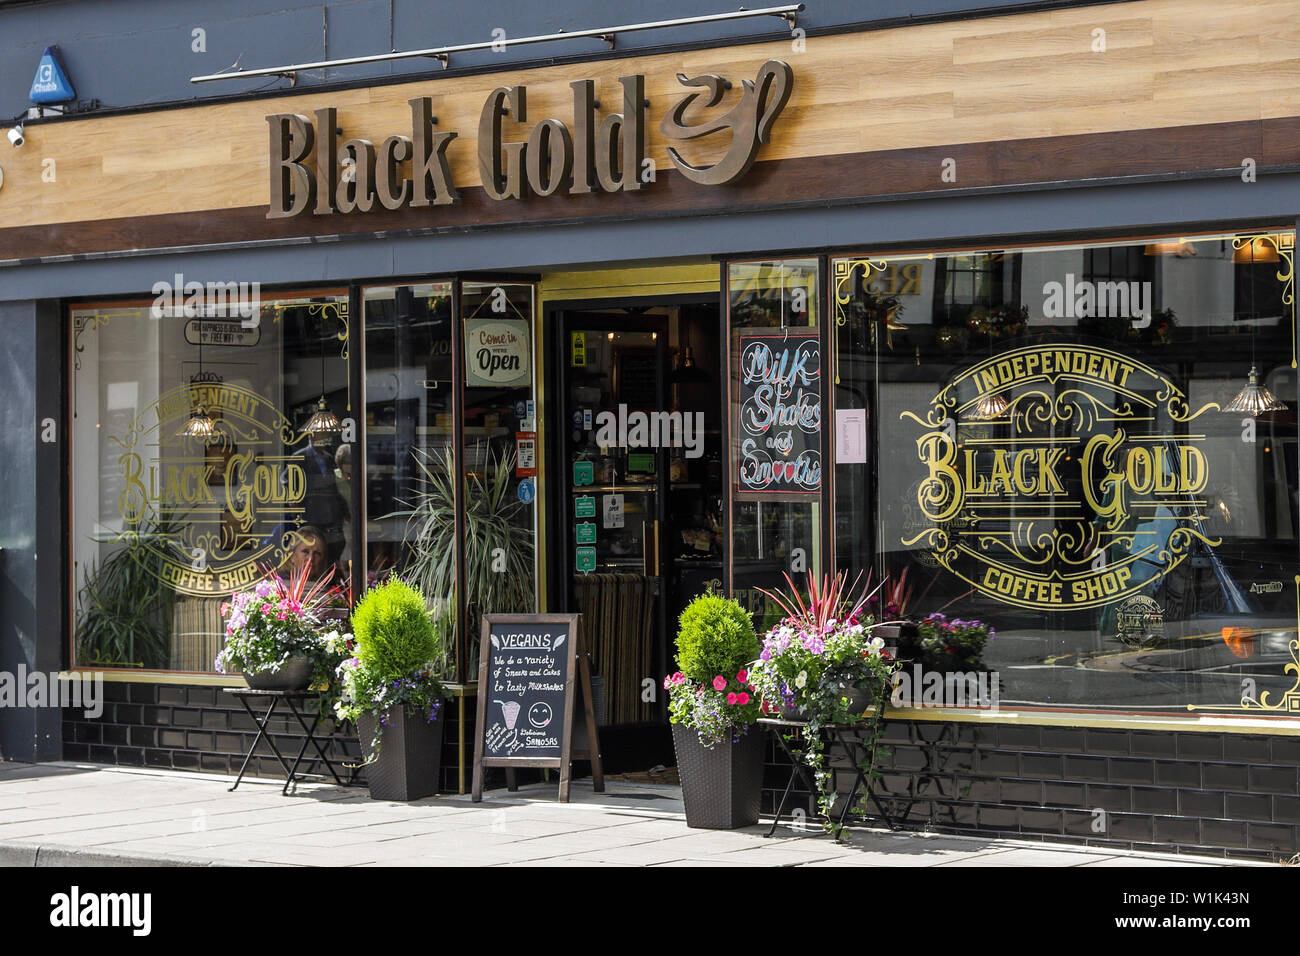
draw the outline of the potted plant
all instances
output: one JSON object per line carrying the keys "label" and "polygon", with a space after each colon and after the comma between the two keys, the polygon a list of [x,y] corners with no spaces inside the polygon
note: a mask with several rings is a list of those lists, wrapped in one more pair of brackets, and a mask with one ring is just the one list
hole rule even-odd
{"label": "potted plant", "polygon": [[356,655],[340,664],[341,696],[334,709],[338,718],[355,721],[364,755],[371,798],[409,802],[438,792],[443,732],[441,709],[446,692],[439,677],[441,635],[427,609],[425,598],[416,588],[393,576],[387,581],[367,591],[355,608],[352,619]]}
{"label": "potted plant", "polygon": [[987,643],[995,634],[994,628],[980,620],[951,618],[939,612],[933,612],[917,624],[917,646],[920,652],[920,661],[925,668],[943,672],[983,670],[982,654]]}
{"label": "potted plant", "polygon": [[844,573],[819,581],[809,572],[806,600],[787,574],[788,594],[762,591],[787,613],[764,637],[759,658],[748,672],[751,683],[762,694],[764,711],[808,722],[802,743],[792,748],[812,772],[818,791],[818,811],[827,817],[836,799],[825,758],[820,729],[827,724],[857,723],[872,700],[877,700],[898,665],[885,648],[883,639],[870,633],[874,618],[867,610],[871,596],[865,586],[857,598],[851,597]]}
{"label": "potted plant", "polygon": [[237,672],[243,675],[251,688],[265,690],[304,690],[316,682],[328,683],[331,676],[330,654],[319,631],[324,609],[334,596],[327,577],[314,581],[309,578],[310,568],[297,569],[287,581],[269,569],[252,591],[238,592],[221,609],[222,616],[227,618],[225,644],[215,660],[215,669],[222,673]]}
{"label": "potted plant", "polygon": [[761,734],[750,732],[759,715],[758,697],[748,682],[748,666],[758,654],[758,642],[750,615],[737,602],[710,591],[693,599],[680,616],[677,640],[677,671],[665,679],[673,736],[688,827],[728,830],[757,823],[761,792],[763,747]]}

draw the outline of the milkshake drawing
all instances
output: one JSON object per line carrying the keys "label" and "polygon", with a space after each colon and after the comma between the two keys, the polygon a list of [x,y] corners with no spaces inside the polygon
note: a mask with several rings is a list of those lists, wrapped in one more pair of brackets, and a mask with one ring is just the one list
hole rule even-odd
{"label": "milkshake drawing", "polygon": [[521,710],[521,704],[515,701],[505,702],[494,700],[494,703],[498,703],[502,706],[502,710],[507,729],[514,730],[516,726],[517,719]]}

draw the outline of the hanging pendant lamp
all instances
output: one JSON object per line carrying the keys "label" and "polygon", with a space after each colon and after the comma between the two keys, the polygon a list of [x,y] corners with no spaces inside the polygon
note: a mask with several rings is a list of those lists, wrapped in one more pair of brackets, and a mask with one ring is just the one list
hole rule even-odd
{"label": "hanging pendant lamp", "polygon": [[[216,433],[216,423],[207,413],[201,401],[191,413],[190,417],[177,433],[177,437],[205,440],[211,439]],[[202,319],[198,322],[199,336],[199,373],[191,379],[191,386],[196,382],[204,382],[211,381],[215,376],[204,375],[203,366],[203,340]]]}
{"label": "hanging pendant lamp", "polygon": [[1283,410],[1287,408],[1286,403],[1276,398],[1267,387],[1259,383],[1257,367],[1252,365],[1246,384],[1222,411],[1227,414],[1246,414],[1254,417],[1267,412]]}
{"label": "hanging pendant lamp", "polygon": [[971,414],[971,419],[979,421],[988,421],[997,420],[1005,417],[1010,404],[1000,392],[993,392],[981,398]]}
{"label": "hanging pendant lamp", "polygon": [[[325,385],[325,360],[322,334],[320,338],[321,394],[316,408],[305,427],[305,431],[314,435],[341,431],[341,424],[338,418],[329,408],[324,397]],[[322,306],[320,313],[323,325],[325,310]]]}

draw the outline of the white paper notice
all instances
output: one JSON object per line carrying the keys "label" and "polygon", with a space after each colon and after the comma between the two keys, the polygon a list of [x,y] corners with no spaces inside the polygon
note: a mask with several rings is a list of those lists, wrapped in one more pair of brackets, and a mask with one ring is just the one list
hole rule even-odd
{"label": "white paper notice", "polygon": [[624,527],[624,496],[620,494],[609,494],[602,497],[603,519],[603,527],[607,529]]}
{"label": "white paper notice", "polygon": [[867,444],[866,409],[836,409],[835,460],[837,464],[866,463]]}

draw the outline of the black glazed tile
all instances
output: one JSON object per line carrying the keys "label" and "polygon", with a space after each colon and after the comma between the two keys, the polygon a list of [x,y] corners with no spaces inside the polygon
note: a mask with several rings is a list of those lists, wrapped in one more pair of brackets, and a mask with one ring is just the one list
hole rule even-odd
{"label": "black glazed tile", "polygon": [[1230,819],[1263,822],[1270,822],[1272,818],[1272,801],[1269,795],[1261,794],[1227,793],[1225,803],[1225,816]]}
{"label": "black glazed tile", "polygon": [[971,829],[978,827],[978,808],[975,804],[952,803],[944,803],[936,805],[936,819],[956,827]]}
{"label": "black glazed tile", "polygon": [[1043,750],[1058,753],[1084,754],[1084,731],[1080,728],[1050,727],[1042,727],[1040,736]]}
{"label": "black glazed tile", "polygon": [[914,791],[917,795],[933,799],[941,798],[952,799],[959,797],[957,786],[952,777],[945,774],[921,774],[914,777]]}
{"label": "black glazed tile", "polygon": [[996,751],[979,751],[977,755],[977,768],[981,774],[1016,776],[1019,772],[1019,754]]}
{"label": "black glazed tile", "polygon": [[1069,755],[1064,758],[1064,779],[1073,781],[1096,782],[1103,782],[1109,779],[1107,761],[1104,757],[1096,756]]}
{"label": "black glazed tile", "polygon": [[1211,733],[1188,733],[1176,734],[1179,757],[1183,759],[1223,760],[1223,739],[1224,735]]}
{"label": "black glazed tile", "polygon": [[143,710],[143,705],[126,703],[113,704],[111,719],[118,723],[125,724],[138,724],[142,722]]}
{"label": "black glazed tile", "polygon": [[144,753],[144,759],[147,766],[167,768],[172,768],[172,756],[169,750],[151,749],[147,748]]}
{"label": "black glazed tile", "polygon": [[1164,788],[1135,787],[1132,791],[1132,803],[1134,812],[1140,813],[1177,815],[1178,811],[1178,791]]}
{"label": "black glazed tile", "polygon": [[1147,731],[1132,731],[1129,735],[1132,756],[1142,756],[1175,759],[1177,755],[1176,737],[1172,734]]}
{"label": "black glazed tile", "polygon": [[1034,780],[1004,779],[999,781],[999,795],[1001,803],[1014,804],[1024,804],[1041,807],[1043,802],[1042,793],[1042,782]]}
{"label": "black glazed tile", "polygon": [[995,778],[956,776],[954,782],[957,796],[962,799],[976,802],[997,800],[999,791],[999,781]]}
{"label": "black glazed tile", "polygon": [[157,685],[155,700],[150,702],[155,702],[162,705],[185,705],[187,701],[184,686],[166,685]]}
{"label": "black glazed tile", "polygon": [[1084,753],[1092,755],[1105,755],[1126,756],[1132,753],[1127,731],[1110,729],[1085,728],[1085,748]]}
{"label": "black glazed tile", "polygon": [[1279,736],[1270,737],[1270,745],[1271,763],[1278,764],[1295,765],[1300,766],[1300,736]]}
{"label": "black glazed tile", "polygon": [[127,766],[143,766],[145,762],[144,757],[144,749],[132,747],[119,747],[117,750],[117,764]]}
{"label": "black glazed tile", "polygon": [[107,745],[120,746],[128,745],[129,740],[129,731],[127,727],[114,724],[101,724],[102,742]]}
{"label": "black glazed tile", "polygon": [[1178,810],[1185,817],[1223,817],[1223,793],[1211,790],[1179,790],[1178,795]]}
{"label": "black glazed tile", "polygon": [[1297,849],[1297,831],[1295,827],[1278,824],[1258,823],[1252,822],[1247,825],[1248,846],[1252,849],[1258,849],[1282,852],[1289,854],[1295,853]]}
{"label": "black glazed tile", "polygon": [[1198,820],[1167,816],[1156,816],[1154,820],[1154,838],[1158,844],[1187,846],[1192,848],[1200,843],[1200,825]]}
{"label": "black glazed tile", "polygon": [[1021,772],[1026,777],[1045,779],[1060,779],[1062,775],[1063,759],[1060,755],[1048,754],[1022,754],[1021,759]]}
{"label": "black glazed tile", "polygon": [[213,747],[217,752],[244,754],[247,750],[248,745],[252,743],[252,739],[238,734],[220,733],[215,733],[211,735],[214,742]]}
{"label": "black glazed tile", "polygon": [[1239,821],[1215,820],[1201,820],[1201,833],[1203,843],[1210,846],[1235,847],[1246,847],[1246,823]]}
{"label": "black glazed tile", "polygon": [[1222,740],[1224,759],[1231,762],[1258,763],[1268,763],[1270,759],[1269,739],[1261,735],[1224,734]]}
{"label": "black glazed tile", "polygon": [[1112,839],[1137,842],[1152,842],[1154,838],[1154,822],[1152,817],[1144,815],[1132,814],[1113,814],[1109,821],[1109,835]]}
{"label": "black glazed tile", "polygon": [[189,687],[187,691],[187,702],[189,706],[204,707],[216,706],[218,689],[211,687]]}
{"label": "black glazed tile", "polygon": [[158,733],[158,728],[150,726],[137,725],[129,728],[130,745],[141,747],[157,747]]}
{"label": "black glazed tile", "polygon": [[998,747],[1003,750],[1026,751],[1032,751],[1041,749],[1040,732],[1041,728],[1033,725],[1024,725],[1002,724],[997,727]]}
{"label": "black glazed tile", "polygon": [[944,748],[935,755],[935,766],[940,770],[954,772],[968,772],[974,770],[976,762],[975,752],[968,749],[954,749]]}
{"label": "black glazed tile", "polygon": [[105,725],[95,722],[88,722],[73,723],[74,730],[73,739],[81,743],[99,743],[103,742],[102,730]]}
{"label": "black glazed tile", "polygon": [[65,741],[62,746],[62,759],[66,761],[90,761],[93,759],[90,754],[91,749],[89,745],[73,742]]}
{"label": "black glazed tile", "polygon": [[1044,783],[1044,804],[1050,806],[1057,806],[1071,808],[1080,808],[1084,806],[1086,799],[1086,789],[1085,784],[1048,781]]}
{"label": "black glazed tile", "polygon": [[1116,783],[1139,784],[1151,785],[1155,783],[1154,765],[1152,761],[1145,759],[1134,759],[1112,758],[1109,762],[1109,779]]}
{"label": "black glazed tile", "polygon": [[213,734],[205,732],[191,731],[186,734],[186,748],[191,750],[206,751],[211,751],[215,749],[213,745]]}
{"label": "black glazed tile", "polygon": [[1063,834],[1068,835],[1089,838],[1103,837],[1105,833],[1109,815],[1103,811],[1097,812],[1090,810],[1062,810]]}
{"label": "black glazed tile", "polygon": [[172,723],[171,709],[167,707],[149,705],[143,707],[142,718],[142,722],[156,726],[168,726]]}
{"label": "black glazed tile", "polygon": [[1097,809],[1102,809],[1112,813],[1132,811],[1132,795],[1129,788],[1112,785],[1100,784],[1090,784],[1087,788],[1085,809],[1089,811]]}
{"label": "black glazed tile", "polygon": [[1008,831],[1016,831],[1018,822],[1017,808],[992,805],[980,805],[978,819],[980,828]]}
{"label": "black glazed tile", "polygon": [[1272,820],[1279,823],[1300,824],[1300,797],[1276,795],[1272,797]]}
{"label": "black glazed tile", "polygon": [[177,708],[173,710],[173,722],[176,727],[196,727],[200,726],[200,712],[196,710],[192,710]]}
{"label": "black glazed tile", "polygon": [[1032,833],[1059,834],[1063,833],[1063,811],[1043,808],[1033,808],[1025,807],[1019,811],[1020,828],[1023,832]]}
{"label": "black glazed tile", "polygon": [[1188,761],[1156,761],[1154,766],[1155,772],[1155,784],[1162,786],[1172,786],[1198,789],[1202,786],[1201,771],[1201,765],[1197,763]]}
{"label": "black glazed tile", "polygon": [[1253,766],[1249,768],[1249,785],[1251,790],[1287,795],[1295,795],[1298,791],[1297,769],[1289,767],[1275,767]]}
{"label": "black glazed tile", "polygon": [[183,749],[186,745],[184,731],[173,729],[159,728],[158,745],[162,747],[177,749]]}
{"label": "black glazed tile", "polygon": [[200,711],[200,724],[204,729],[222,730],[227,729],[229,725],[230,715],[228,711],[212,709],[205,709]]}
{"label": "black glazed tile", "polygon": [[[1203,784],[1207,788],[1231,791],[1243,791],[1251,789],[1249,766],[1236,764],[1207,763],[1202,765]],[[1294,792],[1295,771],[1293,769],[1290,773],[1293,783],[1290,792]]]}
{"label": "black glazed tile", "polygon": [[109,764],[116,764],[116,748],[111,746],[89,745],[89,753],[87,759],[91,762]]}
{"label": "black glazed tile", "polygon": [[117,685],[120,689],[111,699],[131,702],[136,704],[149,705],[160,703],[160,685],[131,683],[127,684]]}
{"label": "black glazed tile", "polygon": [[[199,755],[199,765],[201,770],[230,773],[230,758],[226,755],[205,753]],[[256,766],[260,767],[260,762],[256,759],[250,762],[250,768]]]}
{"label": "black glazed tile", "polygon": [[895,746],[889,762],[890,768],[901,771],[914,771],[922,769],[927,764],[926,755],[919,747],[911,746]]}

